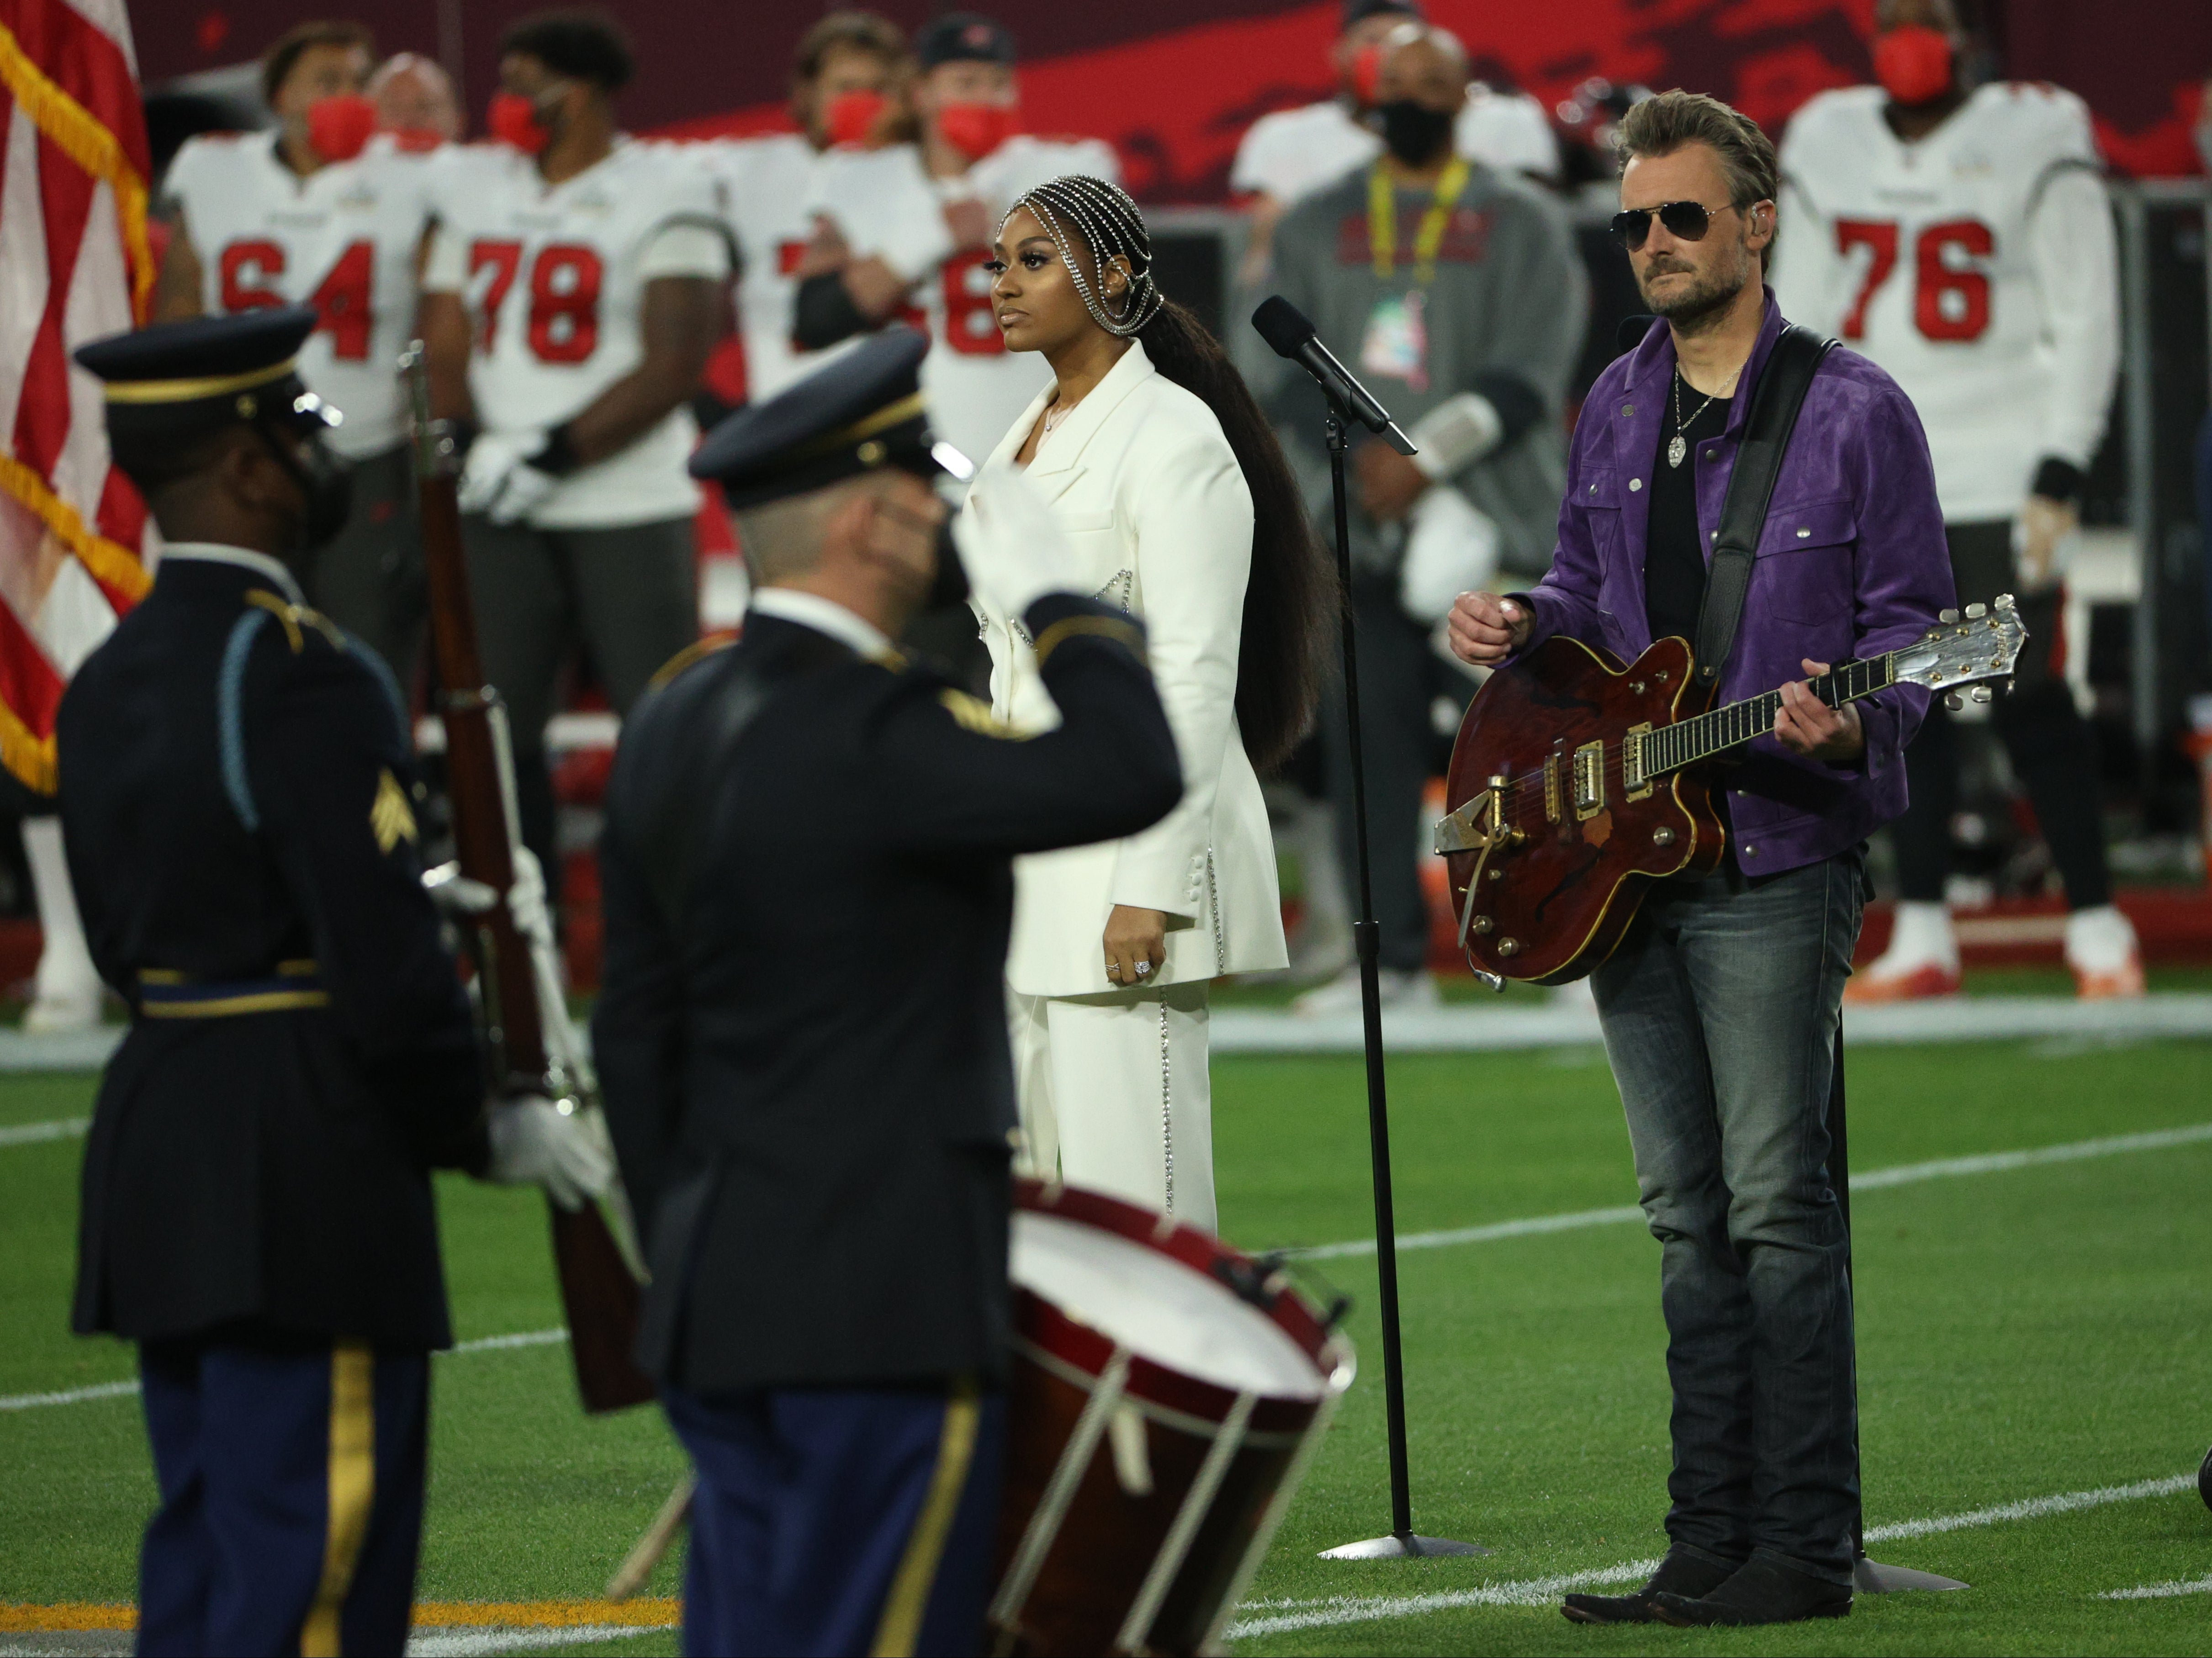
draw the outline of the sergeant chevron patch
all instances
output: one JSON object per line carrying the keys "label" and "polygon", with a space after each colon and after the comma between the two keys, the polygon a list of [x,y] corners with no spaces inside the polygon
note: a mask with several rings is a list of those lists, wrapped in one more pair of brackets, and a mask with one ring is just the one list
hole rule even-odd
{"label": "sergeant chevron patch", "polygon": [[388,855],[402,838],[412,844],[419,841],[417,824],[405,793],[388,768],[380,772],[377,791],[369,812],[370,825],[380,852]]}

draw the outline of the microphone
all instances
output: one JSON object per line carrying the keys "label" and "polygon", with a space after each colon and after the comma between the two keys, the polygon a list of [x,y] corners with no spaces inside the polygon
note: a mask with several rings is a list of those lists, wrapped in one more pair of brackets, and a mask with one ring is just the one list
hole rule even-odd
{"label": "microphone", "polygon": [[1376,400],[1319,339],[1313,323],[1279,295],[1265,300],[1253,313],[1252,325],[1275,353],[1305,367],[1337,405],[1382,437],[1400,454],[1409,457],[1418,452],[1417,447]]}

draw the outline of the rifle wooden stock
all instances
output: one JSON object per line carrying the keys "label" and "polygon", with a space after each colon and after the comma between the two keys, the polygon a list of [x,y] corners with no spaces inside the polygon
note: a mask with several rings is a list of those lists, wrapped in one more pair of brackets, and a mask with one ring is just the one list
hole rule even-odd
{"label": "rifle wooden stock", "polygon": [[[495,689],[484,683],[462,543],[451,444],[430,417],[423,347],[416,341],[401,361],[411,396],[414,450],[437,699],[446,735],[447,781],[461,875],[495,890],[501,901],[477,919],[481,1017],[502,1094],[573,1095],[574,1084],[551,1066],[529,943],[516,927],[505,901],[514,878],[515,795],[504,710]],[[580,1394],[587,1412],[606,1412],[650,1400],[655,1389],[631,1357],[640,1315],[641,1287],[597,1204],[568,1212],[549,1199],[553,1249]]]}

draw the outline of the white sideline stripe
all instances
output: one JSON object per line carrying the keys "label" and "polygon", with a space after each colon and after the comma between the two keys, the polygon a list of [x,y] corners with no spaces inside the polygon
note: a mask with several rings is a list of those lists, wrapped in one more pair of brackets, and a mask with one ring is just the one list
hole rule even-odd
{"label": "white sideline stripe", "polygon": [[407,1658],[473,1658],[553,1648],[592,1644],[668,1633],[666,1626],[609,1624],[545,1627],[494,1626],[487,1628],[419,1631],[410,1637],[404,1649]]}
{"label": "white sideline stripe", "polygon": [[[47,1406],[64,1406],[111,1398],[137,1396],[142,1389],[139,1381],[129,1380],[93,1385],[60,1392],[0,1397],[0,1412],[19,1411]],[[563,1327],[483,1338],[457,1344],[447,1351],[457,1355],[548,1345],[567,1341],[568,1332]]]}
{"label": "white sideline stripe", "polygon": [[[2163,992],[2143,998],[2087,1001],[2061,996],[1954,997],[1851,1008],[1844,1023],[1851,1046],[2076,1037],[2108,1042],[2212,1036],[2212,992]],[[1598,1016],[1589,1007],[1460,1003],[1431,1009],[1382,1012],[1384,1044],[1390,1054],[1491,1052],[1600,1044]],[[1223,1006],[1212,1013],[1209,1042],[1215,1054],[1358,1054],[1364,1050],[1360,1012],[1308,1018],[1281,1009]]]}
{"label": "white sideline stripe", "polygon": [[[1409,1596],[1332,1597],[1311,1600],[1279,1600],[1252,1603],[1247,1610],[1275,1611],[1275,1615],[1242,1619],[1224,1631],[1231,1639],[1365,1622],[1478,1606],[1530,1606],[1544,1604],[1566,1591],[1647,1578],[1660,1563],[1654,1558],[1558,1576],[1511,1581],[1462,1590]],[[2194,1487],[2194,1473],[1995,1505],[1958,1514],[1900,1521],[1868,1529],[1864,1539],[1869,1544],[2068,1513],[2112,1503],[2177,1493]],[[2150,1589],[2164,1593],[2196,1593],[2197,1585],[2154,1585]],[[2121,1591],[2105,1598],[2149,1598],[2148,1591]]]}
{"label": "white sideline stripe", "polygon": [[2203,1594],[2212,1594],[2212,1574],[2198,1579],[2184,1581],[2177,1580],[2105,1592],[2100,1598],[2114,1600],[2162,1599]]}
{"label": "white sideline stripe", "polygon": [[0,1147],[45,1142],[82,1136],[88,1131],[89,1118],[73,1118],[44,1122],[0,1127]]}
{"label": "white sideline stripe", "polygon": [[[1936,1160],[1873,1170],[1851,1177],[1853,1193],[1888,1188],[1927,1181],[1991,1173],[2212,1141],[2212,1122],[2039,1147]],[[1516,1219],[1480,1226],[1400,1236],[1398,1251],[1435,1248],[1644,1220],[1643,1210],[1634,1205]],[[1324,1260],[1373,1254],[1376,1245],[1372,1238],[1289,1249],[1285,1253],[1299,1260]]]}

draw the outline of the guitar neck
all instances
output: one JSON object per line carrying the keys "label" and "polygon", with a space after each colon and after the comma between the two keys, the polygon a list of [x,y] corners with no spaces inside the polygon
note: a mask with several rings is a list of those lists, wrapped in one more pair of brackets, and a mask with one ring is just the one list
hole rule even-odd
{"label": "guitar neck", "polygon": [[[1713,757],[1773,730],[1782,700],[1778,690],[1719,708],[1654,731],[1645,737],[1643,770],[1646,776],[1659,775]],[[1844,665],[1809,682],[1813,694],[1832,708],[1863,698],[1895,683],[1895,653]]]}

